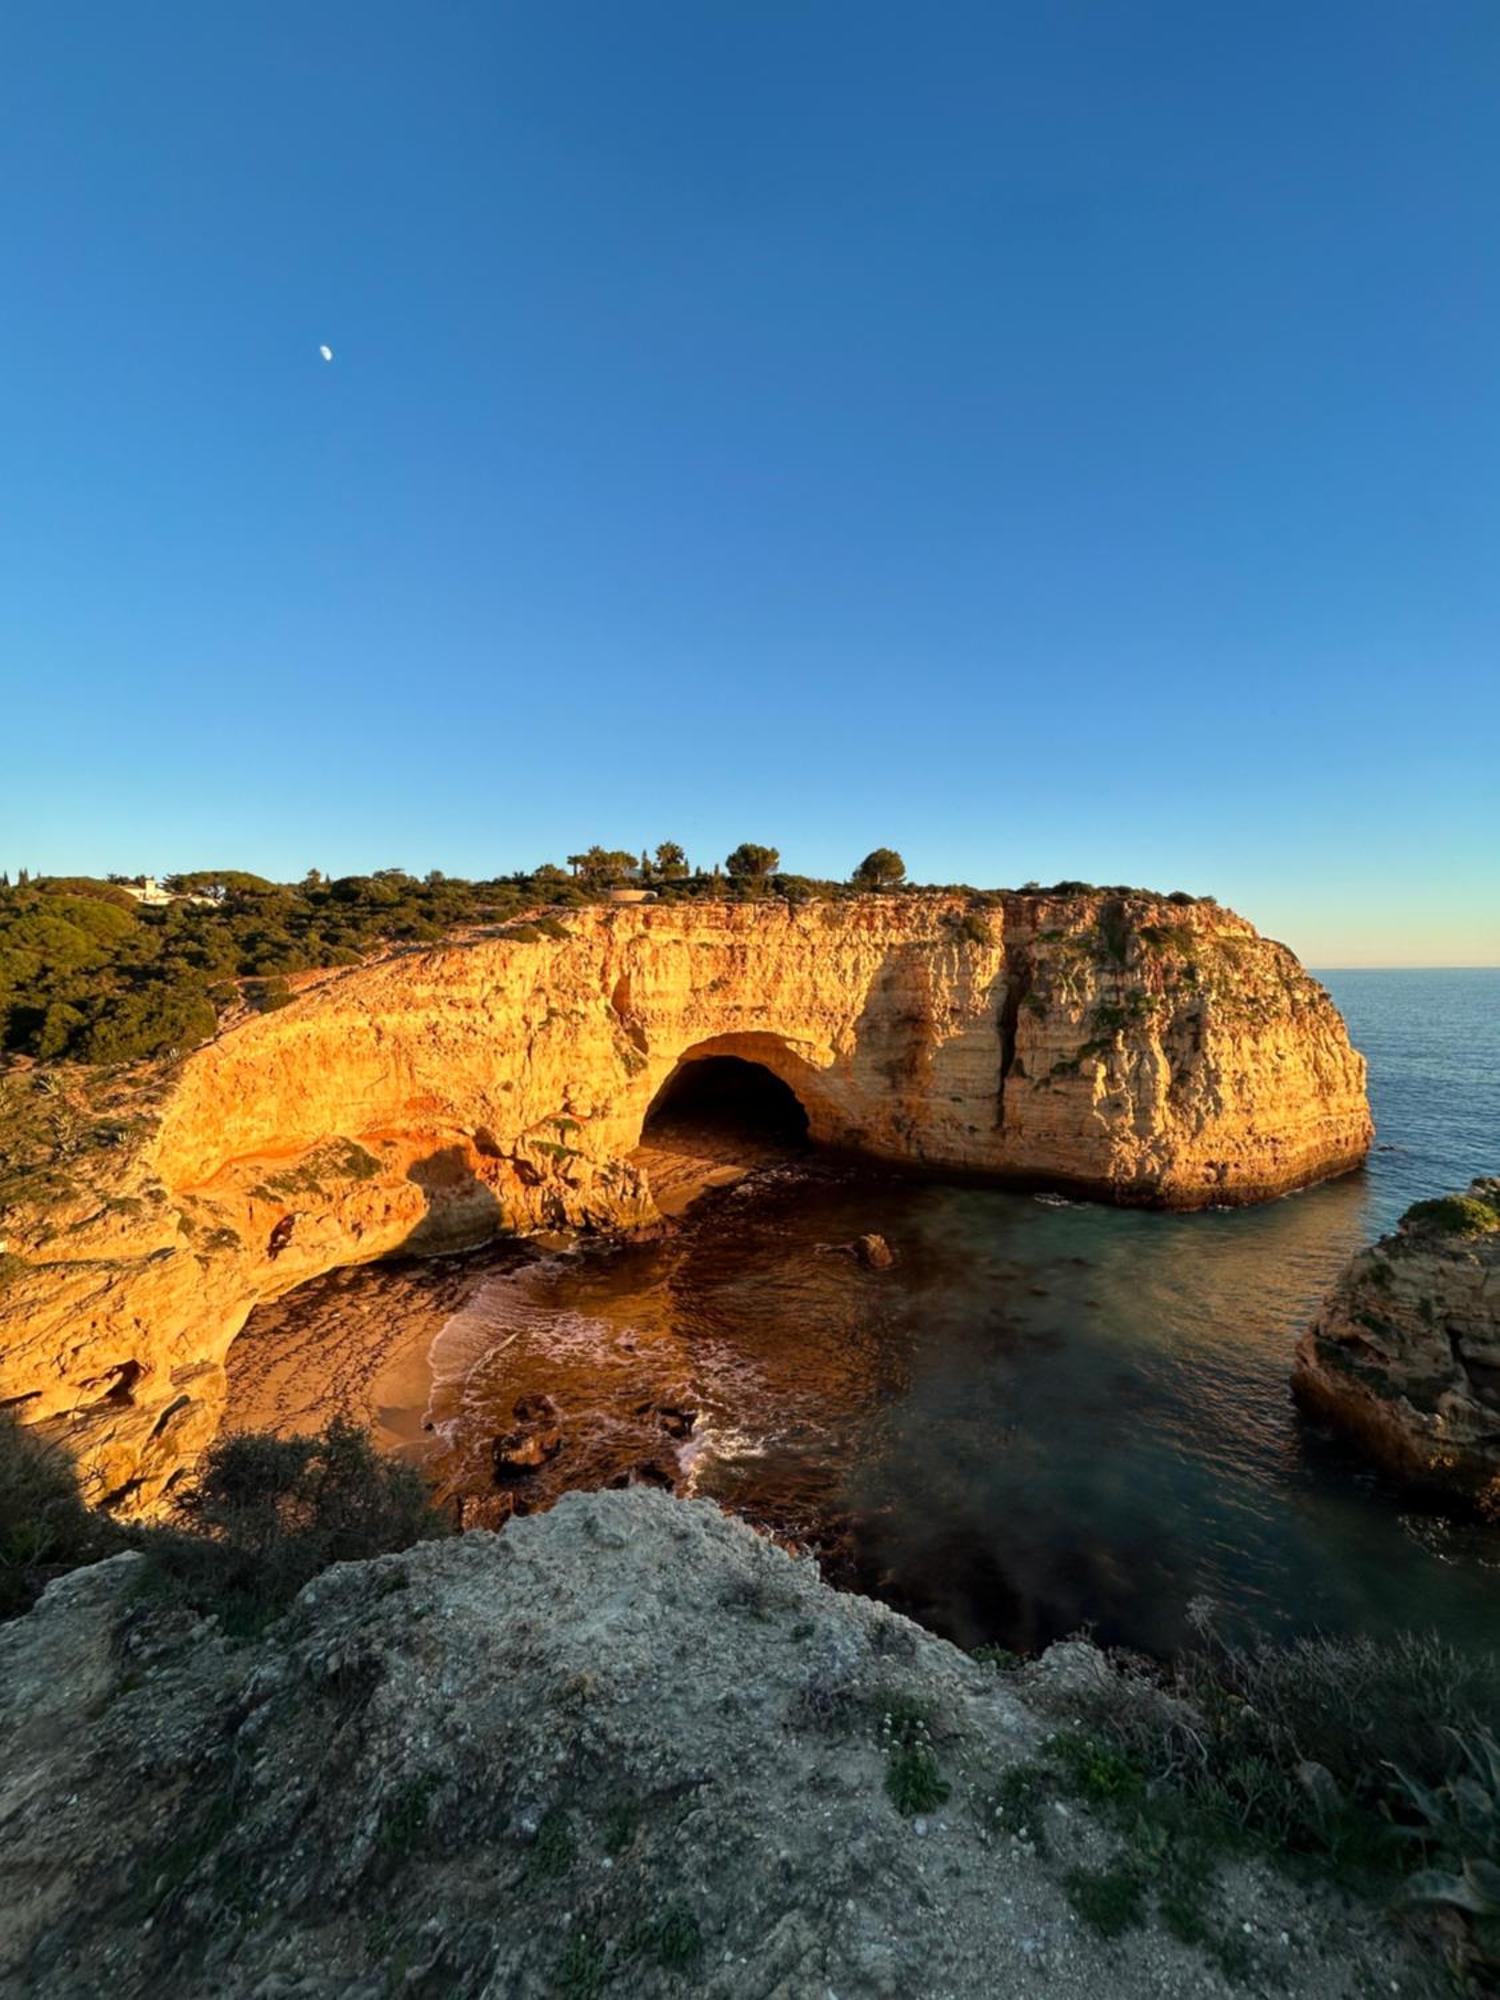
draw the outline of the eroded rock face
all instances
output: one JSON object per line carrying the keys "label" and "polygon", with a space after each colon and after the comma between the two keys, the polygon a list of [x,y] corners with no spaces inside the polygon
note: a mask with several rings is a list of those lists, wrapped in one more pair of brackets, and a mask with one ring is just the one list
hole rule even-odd
{"label": "eroded rock face", "polygon": [[1476,1180],[1466,1196],[1418,1204],[1397,1230],[1354,1256],[1297,1349],[1293,1386],[1304,1403],[1358,1441],[1387,1470],[1416,1484],[1493,1510],[1500,1506],[1500,1179]]}
{"label": "eroded rock face", "polygon": [[159,1097],[149,1138],[125,1159],[102,1156],[87,1195],[9,1211],[0,1301],[0,1398],[23,1402],[26,1419],[61,1422],[99,1497],[148,1508],[213,1433],[224,1396],[223,1356],[253,1306],[327,1270],[395,1252],[454,1249],[504,1229],[636,1227],[659,1220],[648,1179],[632,1156],[654,1097],[681,1061],[726,1054],[761,1063],[795,1092],[815,1140],[890,1160],[1053,1183],[1106,1199],[1180,1207],[1261,1199],[1360,1164],[1371,1140],[1363,1067],[1329,998],[1288,952],[1218,906],[1141,896],[1014,897],[974,914],[960,898],[892,895],[844,903],[691,905],[576,910],[548,923],[400,953],[314,981],[286,1008],[239,1024],[183,1061]]}
{"label": "eroded rock face", "polygon": [[[1048,1661],[1025,1690],[872,1601],[831,1591],[816,1573],[710,1506],[639,1492],[567,1495],[549,1514],[323,1573],[261,1639],[241,1643],[130,1601],[137,1555],[65,1577],[0,1637],[0,1992],[85,2000],[271,2000],[274,1995],[516,2000],[591,1993],[732,2000],[942,2000],[1043,1991],[1062,2000],[1230,2000],[1245,1990],[1155,1918],[1111,1940],[1079,1922],[1066,1900],[1068,1871],[1110,1862],[1118,1843],[1078,1805],[1048,1813],[1047,1840],[1023,1844],[994,1811],[1008,1769],[1034,1756],[1058,1709],[1043,1707]],[[1383,1919],[1238,1863],[1213,1899],[1214,1927],[1243,1942],[1261,1987],[1304,2000],[1422,1990],[1413,1957]],[[893,1710],[927,1717],[932,1753],[950,1793],[919,1818],[903,1817],[887,1792]]]}

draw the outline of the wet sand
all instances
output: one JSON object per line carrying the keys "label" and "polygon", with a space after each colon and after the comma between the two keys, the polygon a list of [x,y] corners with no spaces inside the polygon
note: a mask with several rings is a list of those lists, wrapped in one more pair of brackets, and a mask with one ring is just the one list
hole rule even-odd
{"label": "wet sand", "polygon": [[431,1384],[428,1356],[434,1338],[485,1278],[526,1254],[512,1249],[490,1249],[459,1258],[379,1263],[327,1274],[256,1310],[228,1353],[229,1392],[223,1428],[291,1435],[319,1430],[334,1414],[345,1413],[369,1427],[381,1448],[406,1456],[425,1457],[433,1442],[423,1427]]}
{"label": "wet sand", "polygon": [[[229,1351],[226,1367],[230,1389],[222,1428],[292,1435],[315,1432],[340,1412],[367,1426],[381,1448],[420,1461],[432,1456],[436,1442],[427,1426],[433,1381],[429,1355],[436,1336],[487,1279],[530,1260],[532,1247],[507,1243],[448,1259],[391,1261],[330,1273],[255,1311]],[[788,1156],[785,1144],[741,1133],[728,1134],[707,1122],[675,1124],[635,1150],[631,1162],[647,1172],[658,1207],[669,1221],[679,1218],[706,1192],[729,1186]]]}

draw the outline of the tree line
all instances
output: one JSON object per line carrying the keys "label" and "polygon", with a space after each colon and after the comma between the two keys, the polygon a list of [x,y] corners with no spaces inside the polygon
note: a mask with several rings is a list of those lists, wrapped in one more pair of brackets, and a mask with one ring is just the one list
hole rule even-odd
{"label": "tree line", "polygon": [[[333,879],[313,868],[296,884],[280,884],[241,869],[195,869],[164,878],[165,903],[141,901],[142,878],[0,876],[0,1055],[106,1064],[132,1062],[186,1050],[212,1036],[225,1010],[242,1005],[265,1011],[289,1000],[288,974],[352,964],[385,947],[436,942],[454,933],[599,900],[622,888],[649,892],[663,902],[767,897],[803,902],[908,888],[904,859],[890,847],[875,848],[840,882],[785,872],[776,847],[745,841],[708,869],[693,866],[679,843],[666,840],[641,853],[595,846],[531,870],[474,882],[433,871],[419,878],[395,867]],[[1029,882],[1017,893],[1068,896],[1095,894],[1092,884],[1067,880],[1044,890]],[[997,893],[944,885],[981,902]],[[1174,902],[1198,900],[1174,891]]]}
{"label": "tree line", "polygon": [[286,1003],[291,972],[355,963],[387,945],[432,943],[465,928],[507,922],[539,907],[586,903],[621,887],[647,888],[665,900],[783,894],[799,899],[897,885],[905,867],[890,849],[877,850],[842,884],[785,875],[776,848],[744,842],[712,869],[694,869],[679,843],[667,840],[640,854],[594,846],[557,864],[478,882],[431,872],[421,879],[395,867],[333,880],[314,868],[297,884],[281,884],[236,868],[191,870],[163,878],[161,887],[172,900],[154,906],[139,900],[143,878],[35,877],[23,868],[15,882],[0,873],[0,1053],[46,1060],[127,1063],[191,1048],[212,1035],[224,1010],[238,1003],[264,1009]]}
{"label": "tree line", "polygon": [[[667,840],[651,851],[608,850],[597,845],[567,858],[572,879],[596,890],[623,887],[660,887],[705,880],[741,884],[766,884],[780,874],[780,853],[776,848],[755,843],[742,843],[707,873],[692,868],[681,845]],[[893,887],[905,881],[906,867],[900,855],[890,848],[877,848],[855,867],[849,879],[849,885],[863,889]],[[825,883],[818,885],[831,889],[842,885]]]}

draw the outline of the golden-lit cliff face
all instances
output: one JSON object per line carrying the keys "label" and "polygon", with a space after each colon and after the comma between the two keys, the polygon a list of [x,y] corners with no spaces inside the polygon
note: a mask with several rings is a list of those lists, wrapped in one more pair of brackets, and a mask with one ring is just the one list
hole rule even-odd
{"label": "golden-lit cliff face", "polygon": [[1363,1067],[1331,1002],[1288,953],[1218,906],[1133,896],[1003,897],[978,913],[957,897],[894,895],[840,903],[689,904],[584,910],[460,942],[402,952],[313,982],[289,1006],[238,1025],[182,1062],[159,1101],[148,1141],[95,1179],[86,1199],[8,1214],[0,1310],[0,1392],[30,1421],[62,1417],[101,1494],[148,1506],[212,1433],[223,1397],[223,1356],[254,1304],[328,1269],[389,1253],[453,1248],[504,1228],[641,1226],[657,1219],[648,1178],[631,1159],[653,1098],[681,1061],[728,1053],[763,1064],[797,1093],[817,1141],[919,1166],[1045,1182],[1117,1201],[1181,1207],[1258,1200],[1359,1164],[1371,1140]]}

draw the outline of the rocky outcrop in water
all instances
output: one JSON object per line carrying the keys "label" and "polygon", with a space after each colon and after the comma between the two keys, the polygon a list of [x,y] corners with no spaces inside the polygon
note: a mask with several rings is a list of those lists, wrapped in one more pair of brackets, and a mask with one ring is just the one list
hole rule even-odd
{"label": "rocky outcrop in water", "polygon": [[1420,1486],[1500,1512],[1500,1179],[1476,1180],[1467,1192],[1416,1204],[1392,1233],[1354,1256],[1298,1347],[1293,1385],[1302,1402],[1353,1438],[1389,1471]]}
{"label": "rocky outcrop in water", "polygon": [[[701,1994],[715,2000],[943,2000],[1042,1992],[1062,2000],[1227,2000],[1252,1988],[1226,1980],[1209,1952],[1227,1937],[1260,1991],[1306,2000],[1421,1990],[1409,1951],[1378,1920],[1242,1864],[1227,1872],[1197,1947],[1152,1916],[1116,1940],[1091,1931],[1068,1904],[1069,1871],[1112,1863],[1121,1845],[1075,1804],[1048,1804],[1043,1837],[1004,1812],[1006,1774],[1032,1756],[1049,1725],[1028,1691],[871,1601],[830,1591],[816,1573],[709,1506],[639,1492],[566,1496],[548,1515],[323,1573],[263,1638],[245,1643],[132,1600],[138,1556],[73,1573],[0,1635],[0,1991],[88,2000],[386,2000],[503,2000]],[[903,1815],[891,1793],[892,1767],[915,1733],[948,1794]],[[1089,1648],[1059,1648],[1059,1695]]]}
{"label": "rocky outcrop in water", "polygon": [[636,1150],[653,1098],[682,1062],[722,1054],[761,1064],[795,1092],[816,1141],[915,1166],[1044,1182],[1108,1200],[1178,1207],[1261,1199],[1359,1164],[1371,1139],[1363,1068],[1328,997],[1288,952],[1218,905],[1137,895],[997,896],[981,910],[957,896],[584,909],[315,978],[285,1008],[244,1021],[157,1078],[141,1132],[130,1144],[79,1156],[9,1203],[0,1268],[0,1399],[63,1430],[96,1495],[124,1508],[149,1508],[213,1433],[224,1398],[224,1355],[252,1308],[323,1272],[402,1250],[425,1253],[477,1242],[498,1230],[634,1227],[660,1220]]}

